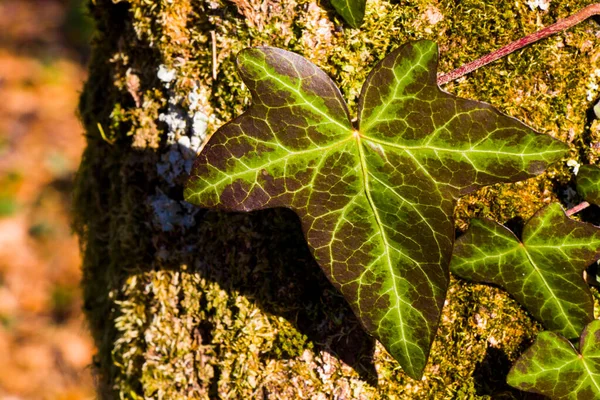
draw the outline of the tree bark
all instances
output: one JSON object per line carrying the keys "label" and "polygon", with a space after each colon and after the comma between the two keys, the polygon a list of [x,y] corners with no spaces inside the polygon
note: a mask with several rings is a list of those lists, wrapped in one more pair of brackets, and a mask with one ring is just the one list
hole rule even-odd
{"label": "tree bark", "polygon": [[[97,24],[89,78],[81,97],[80,113],[86,129],[87,147],[76,181],[75,206],[76,228],[82,240],[85,308],[90,328],[99,350],[95,361],[101,398],[261,398],[276,399],[467,398],[488,395],[523,396],[504,383],[509,367],[541,328],[502,290],[452,279],[438,334],[423,381],[410,380],[382,347],[366,334],[339,293],[328,282],[308,251],[296,215],[286,210],[269,210],[247,214],[228,214],[194,208],[182,200],[182,187],[201,142],[221,125],[242,112],[251,99],[235,70],[235,53],[248,46],[269,45],[295,51],[323,68],[340,87],[354,114],[359,91],[370,69],[385,55],[406,41],[425,37],[440,43],[440,72],[446,72],[587,6],[593,1],[552,2],[548,12],[512,1],[368,0],[365,24],[354,30],[343,23],[326,0],[133,0],[125,1],[93,0],[89,6]],[[509,56],[442,88],[459,96],[486,101],[542,132],[574,145],[572,157],[582,163],[595,163],[600,145],[600,128],[586,113],[598,97],[600,46],[597,23],[591,21]],[[527,218],[542,206],[562,196],[571,184],[571,170],[562,163],[538,178],[516,184],[492,186],[462,199],[456,211],[457,231],[464,231],[471,217],[486,217],[502,222]]]}

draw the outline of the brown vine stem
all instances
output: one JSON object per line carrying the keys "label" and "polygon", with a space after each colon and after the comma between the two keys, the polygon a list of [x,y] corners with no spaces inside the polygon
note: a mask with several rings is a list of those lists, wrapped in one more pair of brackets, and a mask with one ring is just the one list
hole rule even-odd
{"label": "brown vine stem", "polygon": [[568,217],[569,217],[581,211],[590,206],[590,204],[589,203],[584,201],[576,206],[573,207],[569,209],[565,212]]}
{"label": "brown vine stem", "polygon": [[570,28],[576,25],[594,15],[600,15],[600,2],[586,7],[574,14],[534,33],[526,36],[507,45],[474,61],[464,65],[448,73],[438,76],[437,82],[440,86],[465,75],[477,69],[501,58],[528,45],[550,36],[556,33]]}

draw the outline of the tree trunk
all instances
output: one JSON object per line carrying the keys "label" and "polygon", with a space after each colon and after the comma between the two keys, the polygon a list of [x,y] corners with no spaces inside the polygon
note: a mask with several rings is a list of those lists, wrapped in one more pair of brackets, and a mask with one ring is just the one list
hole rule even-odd
{"label": "tree trunk", "polygon": [[[504,383],[508,368],[541,329],[507,294],[498,289],[452,279],[446,304],[424,378],[420,382],[409,379],[381,346],[366,334],[343,299],[324,276],[307,249],[296,215],[286,210],[269,210],[247,214],[228,214],[194,208],[182,200],[182,188],[200,143],[221,125],[242,112],[251,99],[235,70],[235,53],[248,46],[271,45],[297,52],[323,68],[340,88],[354,114],[360,89],[370,69],[385,55],[406,41],[425,37],[440,43],[440,71],[446,72],[592,3],[582,0],[551,2],[549,12],[515,1],[451,0],[368,0],[366,19],[360,30],[345,26],[326,0],[134,0],[124,1],[94,0],[89,7],[98,25],[88,81],[82,94],[80,112],[86,128],[88,144],[76,183],[75,204],[76,227],[83,243],[85,310],[98,350],[95,364],[102,398],[265,398],[272,399],[471,398],[485,395],[523,397]],[[445,90],[467,98],[486,101],[543,132],[573,145],[572,159],[595,163],[600,145],[600,128],[586,112],[598,96],[600,45],[595,22],[586,22],[566,33],[552,37],[445,86]],[[538,178],[515,184],[495,185],[460,200],[456,213],[457,231],[464,231],[470,217],[486,217],[502,222],[526,219],[542,206],[558,197],[567,202],[572,174],[564,162]]]}

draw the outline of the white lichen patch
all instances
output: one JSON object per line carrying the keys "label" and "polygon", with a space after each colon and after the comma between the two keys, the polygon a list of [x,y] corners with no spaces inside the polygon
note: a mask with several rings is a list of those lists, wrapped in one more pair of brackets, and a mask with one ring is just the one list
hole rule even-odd
{"label": "white lichen patch", "polygon": [[161,113],[159,116],[159,120],[165,123],[168,127],[168,140],[174,140],[177,134],[184,132],[187,126],[186,117],[180,108],[169,103],[169,108],[167,113]]}
{"label": "white lichen patch", "polygon": [[167,68],[166,66],[161,64],[158,69],[157,76],[159,80],[163,82],[166,88],[169,88],[170,84],[176,77],[176,71],[172,69]]}
{"label": "white lichen patch", "polygon": [[166,143],[169,149],[161,155],[161,159],[157,166],[157,172],[166,182],[170,186],[174,186],[178,177],[183,174],[190,175],[193,163],[207,137],[208,125],[212,123],[214,118],[209,117],[205,111],[206,96],[196,87],[187,95],[188,105],[187,109],[181,105],[182,101],[177,96],[169,99],[168,111],[159,115],[159,120],[167,124],[167,138]]}
{"label": "white lichen patch", "polygon": [[432,5],[429,5],[425,12],[424,16],[429,24],[430,25],[434,25],[443,20],[443,15],[438,8]]}
{"label": "white lichen patch", "polygon": [[415,19],[413,24],[414,28],[425,33],[429,34],[433,34],[433,27],[444,19],[444,17],[440,10],[436,6],[432,4],[428,4],[426,8],[422,7],[420,8],[419,17]]}
{"label": "white lichen patch", "polygon": [[198,144],[197,149],[199,149],[201,144],[206,138],[206,134],[208,126],[209,117],[201,111],[198,111],[194,113],[192,120],[192,145],[194,142],[194,138],[198,139]]}
{"label": "white lichen patch", "polygon": [[496,347],[498,346],[500,342],[493,336],[489,336],[488,338],[488,342],[492,347]]}
{"label": "white lichen patch", "polygon": [[193,112],[197,111],[201,109],[203,105],[205,97],[200,91],[197,85],[195,85],[192,91],[191,90],[187,97],[189,104],[189,112]]}
{"label": "white lichen patch", "polygon": [[[200,145],[206,140],[209,123],[215,123],[214,115],[209,116],[206,110],[209,109],[208,100],[208,94],[205,87],[199,87],[195,85],[192,91],[188,95],[188,114],[191,118],[191,142],[192,146],[196,151],[200,151]],[[198,139],[200,142],[196,147],[194,138]]]}
{"label": "white lichen patch", "polygon": [[569,159],[566,164],[573,169],[572,170],[572,171],[574,175],[577,175],[580,167],[581,165],[577,160],[573,159]]}
{"label": "white lichen patch", "polygon": [[549,0],[529,0],[527,3],[531,10],[535,10],[539,8],[539,9],[543,11],[547,11],[549,8],[551,1]]}
{"label": "white lichen patch", "polygon": [[149,197],[149,203],[153,210],[154,222],[164,232],[168,232],[172,231],[177,227],[184,228],[189,228],[195,225],[195,221],[194,217],[199,209],[184,201],[179,201],[171,199],[158,189],[157,190],[157,194]]}
{"label": "white lichen patch", "polygon": [[205,138],[208,118],[199,111],[194,117],[191,131],[189,136],[179,133],[170,132],[168,142],[171,142],[167,152],[161,155],[161,160],[157,165],[157,173],[171,186],[175,186],[177,178],[183,174],[190,175],[194,161],[198,154]]}
{"label": "white lichen patch", "polygon": [[476,326],[480,329],[485,330],[486,326],[487,326],[487,322],[486,318],[483,317],[478,313],[474,315],[475,323],[476,321]]}

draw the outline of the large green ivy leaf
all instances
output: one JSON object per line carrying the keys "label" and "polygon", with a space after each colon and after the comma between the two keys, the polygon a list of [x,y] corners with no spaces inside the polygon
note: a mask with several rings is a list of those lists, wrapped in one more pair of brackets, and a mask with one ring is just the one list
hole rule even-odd
{"label": "large green ivy leaf", "polygon": [[507,377],[508,384],[521,390],[542,394],[556,400],[562,399],[569,400],[589,400],[600,399],[600,321],[596,320],[588,325],[580,336],[579,353],[568,340],[555,333],[547,331],[540,333],[534,343],[519,359],[513,366]]}
{"label": "large green ivy leaf", "polygon": [[593,300],[588,286],[583,279],[583,270],[600,257],[600,229],[590,224],[578,222],[567,217],[559,203],[553,203],[536,213],[524,226],[522,242],[508,229],[492,221],[474,219],[468,232],[456,241],[450,271],[460,277],[479,282],[493,283],[505,289],[536,318],[542,322],[548,329],[559,332],[569,338],[577,338],[585,325],[593,319]]}
{"label": "large green ivy leaf", "polygon": [[375,67],[364,85],[359,101],[358,128],[354,128],[340,92],[328,76],[301,56],[278,49],[265,47],[246,49],[238,54],[238,66],[243,80],[251,91],[253,104],[245,113],[219,129],[199,155],[185,193],[186,200],[199,205],[234,211],[247,211],[272,207],[290,207],[300,216],[304,232],[314,256],[331,282],[341,291],[367,330],[381,341],[411,377],[421,377],[435,335],[449,279],[448,266],[454,238],[453,209],[459,196],[491,183],[521,180],[542,172],[548,163],[560,159],[565,153],[566,146],[550,137],[538,134],[518,121],[502,114],[486,104],[454,97],[440,90],[436,83],[437,45],[429,40],[406,45],[393,52]]}
{"label": "large green ivy leaf", "polygon": [[579,170],[577,177],[577,190],[584,198],[587,201],[594,204],[600,205],[600,168],[593,165],[584,165]]}
{"label": "large green ivy leaf", "polygon": [[366,0],[331,0],[331,3],[335,9],[342,17],[348,24],[354,28],[359,28],[363,21],[365,13],[366,4]]}

